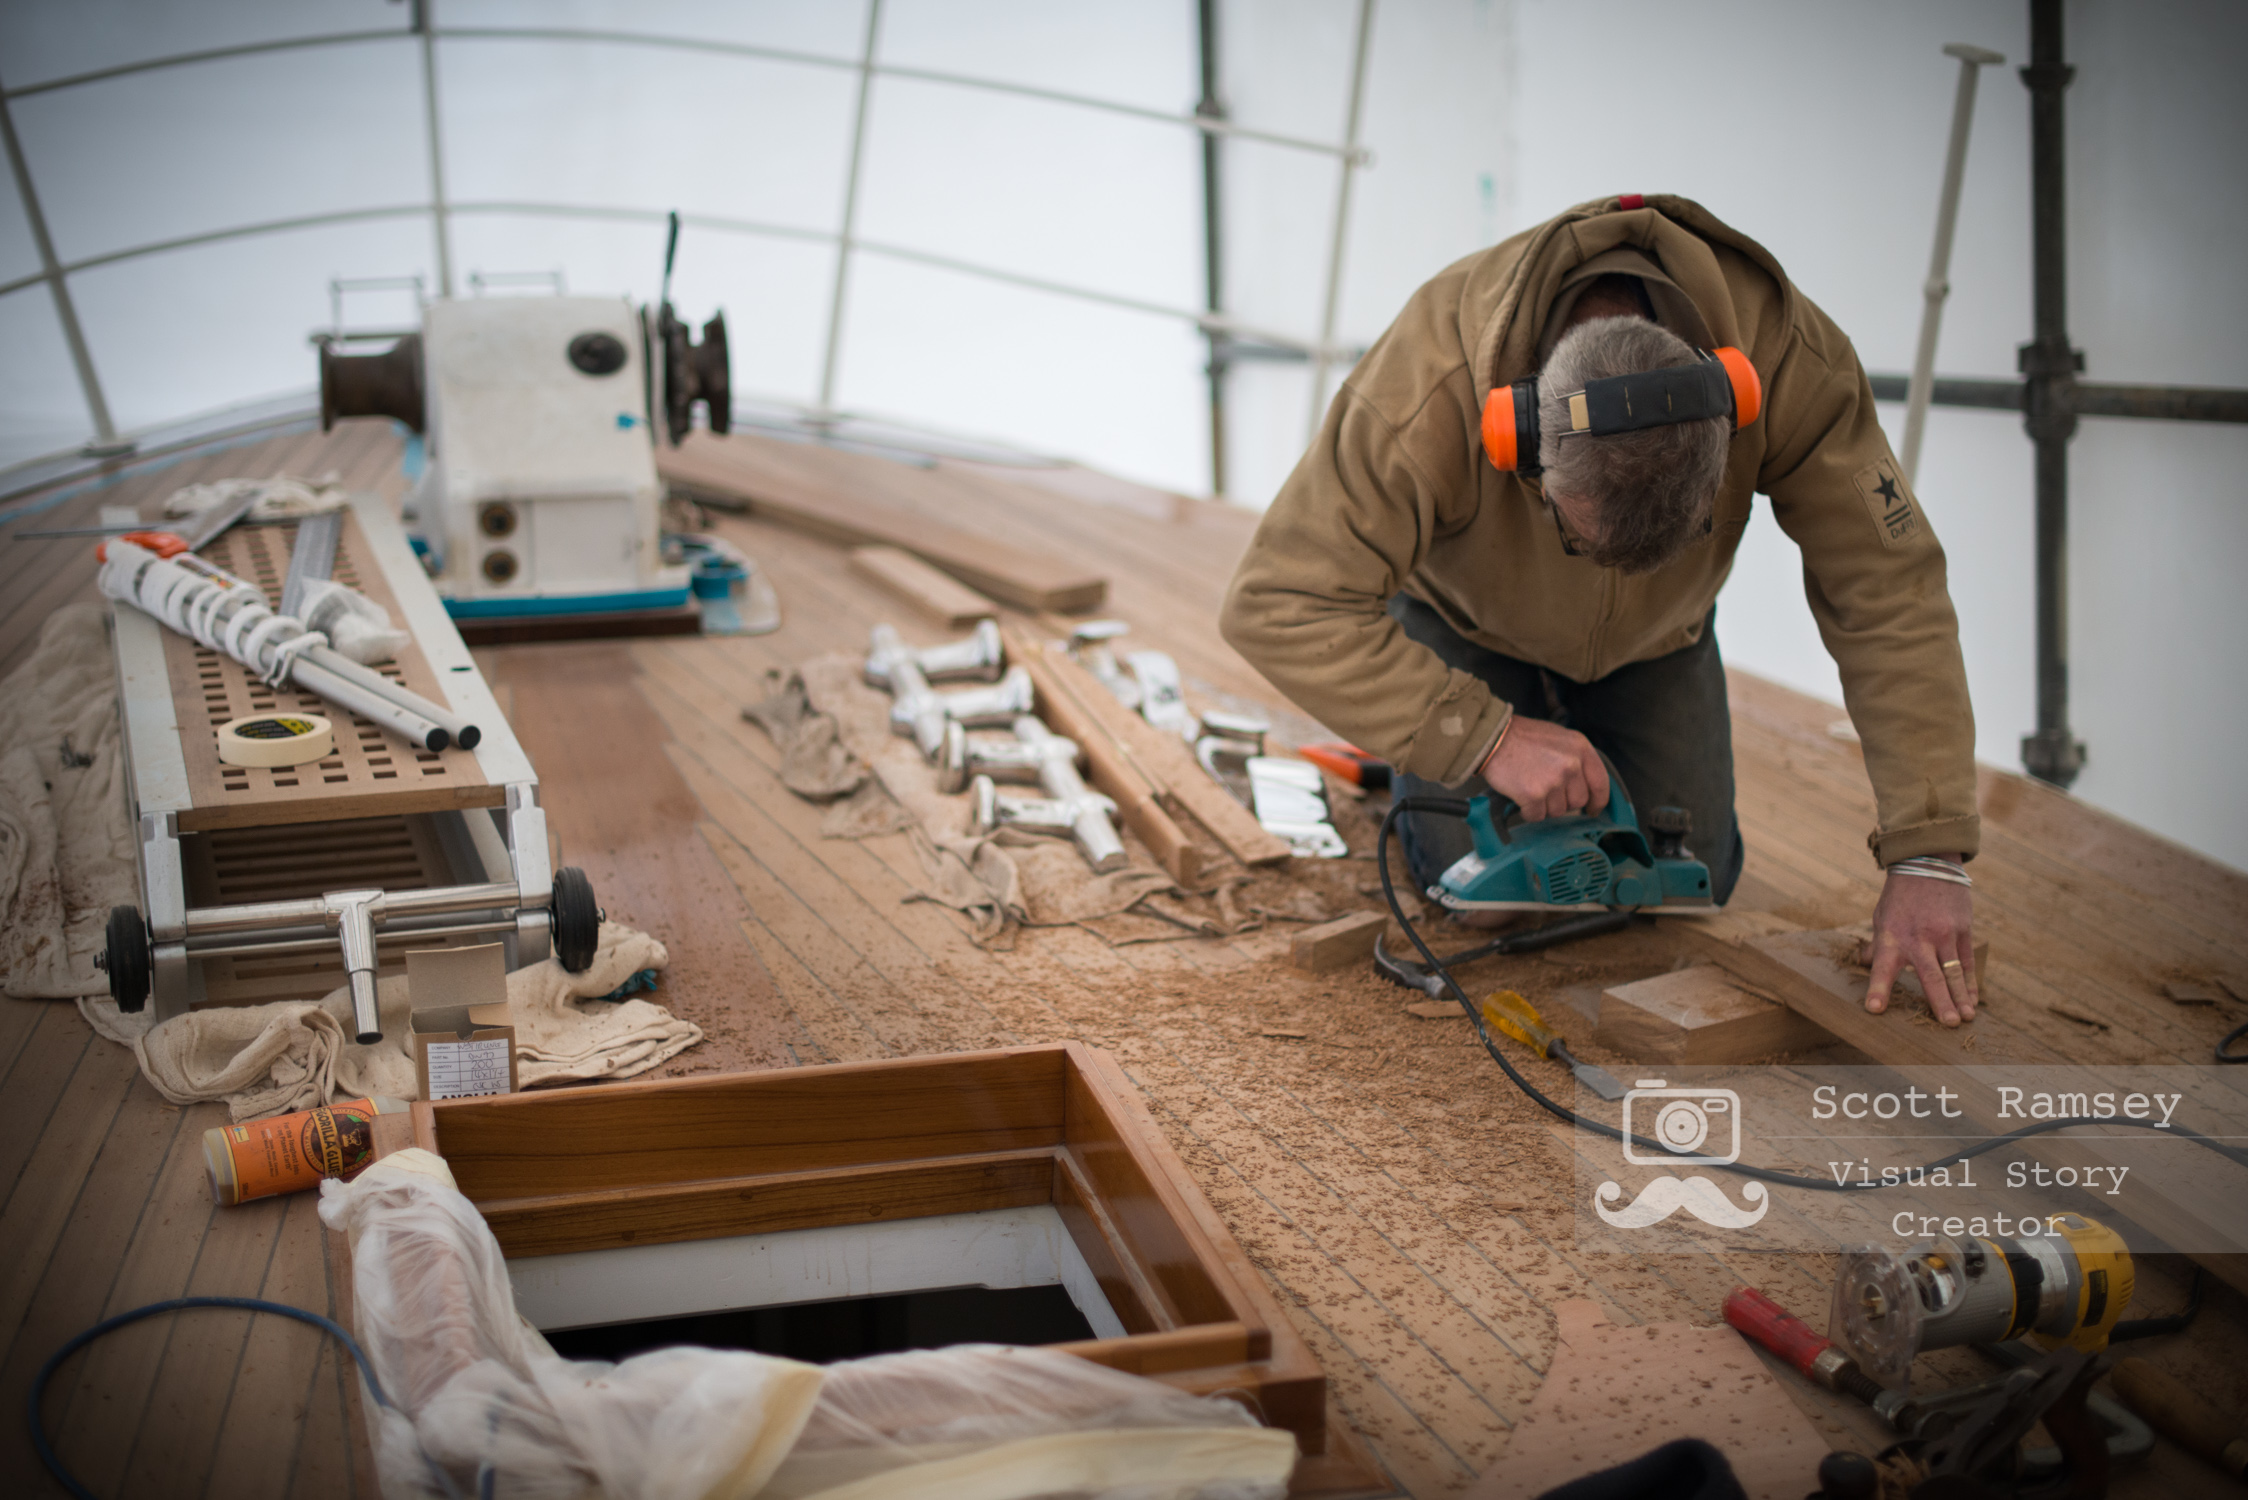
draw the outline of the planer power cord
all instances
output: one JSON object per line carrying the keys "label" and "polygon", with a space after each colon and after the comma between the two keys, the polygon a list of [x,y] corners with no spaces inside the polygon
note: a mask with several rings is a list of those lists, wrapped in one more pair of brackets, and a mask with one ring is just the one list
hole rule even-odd
{"label": "planer power cord", "polygon": [[[1486,1029],[1479,1008],[1430,948],[1396,895],[1388,862],[1390,841],[1400,814],[1411,811],[1465,819],[1469,804],[1463,799],[1408,796],[1396,799],[1382,821],[1375,858],[1385,902],[1431,972],[1441,978],[1473,1025],[1484,1048],[1518,1089],[1556,1118],[1620,1142],[1627,1138],[1621,1128],[1578,1114],[1543,1093],[1519,1071]],[[2003,1135],[1991,1136],[1918,1169],[1926,1172],[1961,1163],[2012,1142],[2061,1129],[2083,1125],[2108,1125],[2164,1130],[2168,1134],[2191,1141],[2242,1166],[2248,1166],[2248,1152],[2185,1127],[2113,1115],[2085,1115],[2040,1121]],[[1732,1162],[1704,1164],[1759,1181],[1829,1192],[1866,1192],[1867,1186]],[[1667,1150],[1659,1141],[1634,1133],[1629,1142],[1656,1151]]]}
{"label": "planer power cord", "polygon": [[[93,1494],[66,1468],[45,1433],[40,1410],[47,1385],[59,1366],[75,1352],[110,1332],[152,1316],[182,1310],[204,1308],[240,1309],[283,1316],[311,1325],[339,1341],[356,1364],[376,1405],[395,1410],[362,1348],[351,1333],[332,1320],[294,1306],[261,1299],[227,1296],[189,1296],[157,1302],[118,1314],[78,1333],[47,1359],[35,1375],[27,1399],[27,1413],[35,1451],[52,1475],[78,1500],[95,1500]],[[423,1458],[440,1489],[452,1500],[465,1500],[449,1474],[424,1452]],[[483,1487],[488,1494],[491,1486],[488,1476]]]}

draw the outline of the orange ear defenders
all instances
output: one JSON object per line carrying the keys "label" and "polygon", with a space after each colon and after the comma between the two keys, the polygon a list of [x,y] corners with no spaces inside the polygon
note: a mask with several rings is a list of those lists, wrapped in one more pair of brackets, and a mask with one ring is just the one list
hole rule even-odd
{"label": "orange ear defenders", "polygon": [[[1572,433],[1605,435],[1716,417],[1727,417],[1736,431],[1754,424],[1761,411],[1761,382],[1745,354],[1737,348],[1723,347],[1690,364],[1594,380],[1568,399]],[[1496,469],[1533,476],[1541,472],[1537,380],[1532,379],[1492,390],[1483,407],[1481,431],[1485,452]]]}

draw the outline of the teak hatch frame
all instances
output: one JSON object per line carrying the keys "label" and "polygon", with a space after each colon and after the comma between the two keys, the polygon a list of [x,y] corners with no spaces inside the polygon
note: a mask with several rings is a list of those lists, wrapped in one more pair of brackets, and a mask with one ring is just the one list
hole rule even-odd
{"label": "teak hatch frame", "polygon": [[1305,1458],[1297,1488],[1317,1469],[1331,1482],[1365,1463],[1346,1429],[1328,1430],[1326,1379],[1109,1055],[1071,1043],[414,1104],[413,1142],[440,1155],[511,1258],[1052,1204],[1129,1335],[1054,1346],[1101,1365],[1159,1379],[1183,1390],[1242,1398],[1267,1425],[1292,1431]]}

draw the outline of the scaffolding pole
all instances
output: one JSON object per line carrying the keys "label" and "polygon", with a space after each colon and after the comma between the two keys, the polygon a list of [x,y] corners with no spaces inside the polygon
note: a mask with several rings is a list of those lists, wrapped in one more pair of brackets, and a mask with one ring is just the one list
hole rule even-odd
{"label": "scaffolding pole", "polygon": [[1324,415],[1327,377],[1331,363],[1342,285],[1342,277],[1354,178],[1361,161],[1359,143],[1365,81],[1375,0],[1360,0],[1338,196],[1331,245],[1320,334],[1312,355],[1312,380],[1306,444],[1316,439]]}
{"label": "scaffolding pole", "polygon": [[18,193],[39,256],[42,278],[47,283],[94,429],[94,437],[84,450],[89,456],[112,456],[132,452],[133,444],[119,439],[87,345],[65,276],[56,255],[46,221],[5,99],[0,97],[0,129]]}

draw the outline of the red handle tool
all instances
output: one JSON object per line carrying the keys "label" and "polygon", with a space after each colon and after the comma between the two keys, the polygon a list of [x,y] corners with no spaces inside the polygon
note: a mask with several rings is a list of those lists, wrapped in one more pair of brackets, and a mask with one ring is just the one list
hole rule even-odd
{"label": "red handle tool", "polygon": [[1850,1394],[1872,1405],[1882,1393],[1879,1385],[1862,1371],[1842,1349],[1756,1289],[1744,1286],[1731,1293],[1723,1307],[1726,1322],[1782,1359],[1805,1376],[1827,1388]]}

